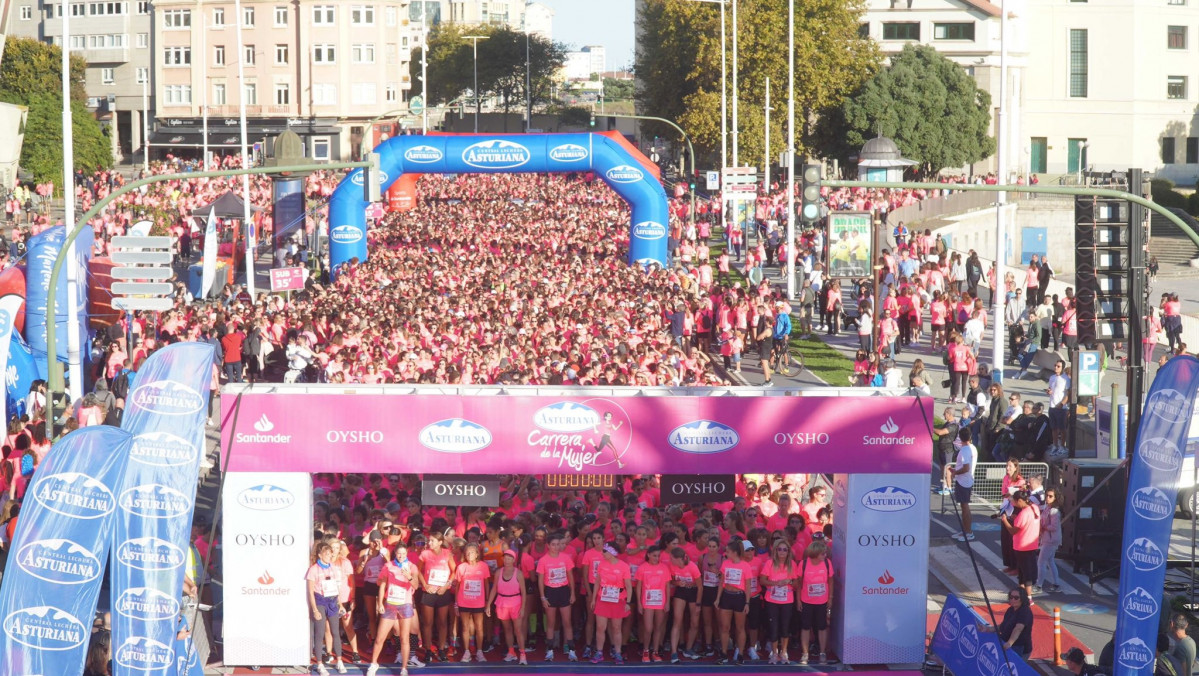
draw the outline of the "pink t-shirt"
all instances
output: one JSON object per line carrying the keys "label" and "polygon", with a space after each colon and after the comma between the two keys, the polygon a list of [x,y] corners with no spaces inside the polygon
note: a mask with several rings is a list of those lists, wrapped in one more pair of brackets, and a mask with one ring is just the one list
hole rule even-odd
{"label": "pink t-shirt", "polygon": [[[785,566],[776,566],[772,559],[766,561],[762,568],[760,575],[767,579],[767,584],[765,588],[764,601],[772,603],[789,604],[794,602],[794,585],[789,583],[783,584],[782,580],[789,580],[797,577],[796,565],[793,561]],[[779,584],[770,584],[777,580]]]}
{"label": "pink t-shirt", "polygon": [[1013,522],[1016,531],[1013,535],[1013,548],[1017,551],[1032,551],[1038,549],[1039,545],[1040,530],[1039,509],[1035,504],[1031,504],[1018,513]]}
{"label": "pink t-shirt", "polygon": [[564,587],[569,584],[568,572],[573,566],[572,560],[565,554],[553,555],[547,554],[538,561],[536,570],[543,578],[545,588],[555,588]]}
{"label": "pink t-shirt", "polygon": [[491,570],[482,560],[474,563],[463,563],[458,566],[454,576],[456,582],[457,604],[465,608],[484,608],[486,597],[486,583],[491,577]]}
{"label": "pink t-shirt", "polygon": [[652,610],[664,609],[666,605],[667,590],[671,577],[671,567],[667,564],[661,562],[655,564],[644,563],[639,566],[633,579],[641,584],[641,602],[644,608]]}
{"label": "pink t-shirt", "polygon": [[805,563],[801,563],[802,578],[800,584],[800,597],[802,602],[810,604],[817,604],[826,603],[829,599],[829,588],[832,582],[833,573],[831,563],[827,559],[817,562],[808,559]]}

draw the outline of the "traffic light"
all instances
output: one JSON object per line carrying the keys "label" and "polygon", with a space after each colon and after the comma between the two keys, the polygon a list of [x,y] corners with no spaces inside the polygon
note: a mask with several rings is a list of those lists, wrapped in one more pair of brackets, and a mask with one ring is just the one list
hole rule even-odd
{"label": "traffic light", "polygon": [[693,194],[696,191],[699,180],[699,170],[697,169],[693,171],[693,173],[689,185],[690,190]]}
{"label": "traffic light", "polygon": [[801,176],[801,209],[800,213],[802,221],[809,224],[813,224],[820,220],[821,212],[820,196],[822,177],[822,167],[818,164],[805,164]]}
{"label": "traffic light", "polygon": [[593,111],[590,115],[590,127],[595,127],[596,123],[596,119]]}
{"label": "traffic light", "polygon": [[372,152],[367,154],[366,159],[371,165],[362,169],[362,173],[365,198],[367,202],[374,203],[382,201],[381,190],[381,181],[382,177],[381,164],[381,157],[379,153]]}
{"label": "traffic light", "polygon": [[1092,346],[1101,342],[1124,341],[1128,339],[1128,321],[1130,317],[1130,295],[1132,266],[1130,203],[1121,199],[1109,199],[1078,195],[1075,199],[1075,247],[1077,323],[1079,344],[1083,346]]}

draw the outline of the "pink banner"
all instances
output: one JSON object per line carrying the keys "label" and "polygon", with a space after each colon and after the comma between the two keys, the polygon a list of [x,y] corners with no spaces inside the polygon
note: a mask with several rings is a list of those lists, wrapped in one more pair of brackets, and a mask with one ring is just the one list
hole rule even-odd
{"label": "pink banner", "polygon": [[300,267],[290,267],[288,268],[276,268],[270,270],[270,278],[271,292],[276,292],[298,290],[304,289],[304,270]]}
{"label": "pink banner", "polygon": [[352,394],[247,394],[222,396],[222,444],[227,450],[232,439],[229,470],[252,472],[387,472],[504,474],[515,473],[736,473],[740,472],[927,473],[931,467],[932,449],[924,419],[932,420],[931,402],[908,397],[611,397],[483,396]]}

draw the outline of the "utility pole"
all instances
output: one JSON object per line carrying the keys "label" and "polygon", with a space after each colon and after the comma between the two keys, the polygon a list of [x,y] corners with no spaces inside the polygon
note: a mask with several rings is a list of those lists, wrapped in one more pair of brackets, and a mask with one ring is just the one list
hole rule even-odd
{"label": "utility pole", "polygon": [[770,99],[770,80],[768,76],[765,79],[765,136],[764,175],[763,184],[767,193],[769,193],[770,183],[770,135],[771,131],[770,124],[770,114],[771,110]]}
{"label": "utility pole", "polygon": [[479,128],[479,119],[481,112],[481,98],[478,91],[477,50],[478,41],[488,39],[488,36],[472,35],[463,36],[463,38],[472,40],[474,66],[473,70],[474,76],[473,94],[475,99],[476,107],[476,113],[474,123],[474,133],[478,134]]}
{"label": "utility pole", "polygon": [[797,292],[796,285],[795,254],[792,250],[795,240],[795,104],[795,0],[789,0],[788,5],[788,113],[787,126],[788,130],[787,153],[787,227],[786,231],[788,260],[787,269],[787,290],[789,300],[795,300]]}
{"label": "utility pole", "polygon": [[[1005,217],[1007,194],[1001,191],[997,197],[995,259],[995,282],[992,290],[994,314],[993,320],[994,336],[992,351],[992,377],[994,382],[1003,383],[1004,352],[1006,347],[1004,320],[1006,299],[1006,291],[1004,282],[1006,258],[1006,241],[1007,237]],[[998,155],[997,161],[999,178],[998,183],[1007,183],[1007,152],[1010,141],[1006,121],[1007,85],[1008,76],[1007,61],[1007,29],[1008,19],[1005,0],[1001,0],[1000,45],[1000,85],[997,117]]]}

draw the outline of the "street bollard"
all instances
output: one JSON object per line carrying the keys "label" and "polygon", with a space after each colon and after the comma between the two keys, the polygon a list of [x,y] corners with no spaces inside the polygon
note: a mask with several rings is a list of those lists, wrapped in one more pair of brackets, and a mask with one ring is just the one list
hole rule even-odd
{"label": "street bollard", "polygon": [[1060,607],[1054,607],[1053,612],[1054,634],[1054,662],[1055,666],[1064,666],[1064,661],[1062,658],[1061,626],[1061,611]]}

